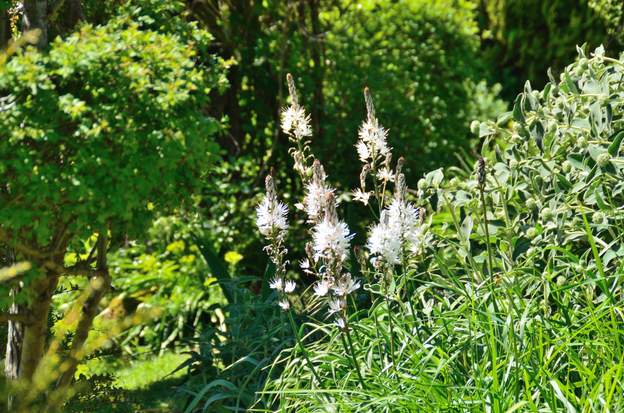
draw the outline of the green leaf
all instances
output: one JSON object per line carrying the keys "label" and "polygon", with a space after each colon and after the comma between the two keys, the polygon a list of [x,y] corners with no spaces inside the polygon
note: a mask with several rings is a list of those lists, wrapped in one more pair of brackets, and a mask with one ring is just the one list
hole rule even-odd
{"label": "green leaf", "polygon": [[611,142],[608,148],[608,153],[612,156],[618,156],[620,149],[622,141],[624,138],[624,130],[620,130],[612,135],[610,138]]}

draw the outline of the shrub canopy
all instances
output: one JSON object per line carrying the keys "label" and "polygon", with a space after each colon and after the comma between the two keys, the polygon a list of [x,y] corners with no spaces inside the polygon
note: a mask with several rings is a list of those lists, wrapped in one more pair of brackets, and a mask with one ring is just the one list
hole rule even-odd
{"label": "shrub canopy", "polygon": [[[479,40],[472,3],[465,1],[397,1],[375,0],[352,8],[333,22],[333,28],[328,34],[326,50],[328,64],[326,93],[327,103],[325,130],[327,154],[338,152],[349,159],[353,156],[353,148],[364,107],[361,96],[364,87],[369,86],[379,105],[377,112],[390,132],[390,144],[405,157],[407,177],[416,178],[425,171],[456,162],[456,152],[471,149],[469,122],[475,118],[485,119],[504,109],[503,105],[494,101],[495,92],[479,81],[487,78],[487,70],[479,54]],[[337,159],[331,163],[346,176],[357,177],[358,162],[347,163]]]}
{"label": "shrub canopy", "polygon": [[196,50],[173,36],[140,29],[135,23],[116,21],[104,27],[83,26],[79,32],[64,40],[55,39],[46,55],[31,47],[21,52],[0,69],[0,93],[2,97],[0,155],[0,180],[4,183],[0,195],[0,218],[3,229],[18,235],[33,234],[32,241],[45,247],[59,228],[78,237],[86,237],[109,222],[118,235],[127,232],[136,234],[143,230],[155,212],[179,205],[196,191],[217,147],[210,138],[218,129],[218,122],[197,110],[208,103],[208,95],[212,89],[223,85],[222,71],[218,63],[204,69],[195,66]]}

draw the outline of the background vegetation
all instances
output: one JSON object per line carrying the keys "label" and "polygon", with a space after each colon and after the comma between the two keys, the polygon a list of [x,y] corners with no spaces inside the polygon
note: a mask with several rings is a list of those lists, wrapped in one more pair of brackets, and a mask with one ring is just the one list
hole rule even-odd
{"label": "background vegetation", "polygon": [[[7,370],[0,387],[11,409],[82,411],[232,411],[257,410],[316,411],[331,403],[337,411],[419,411],[424,409],[474,411],[599,410],[621,406],[621,345],[621,245],[620,82],[622,62],[590,54],[602,43],[605,56],[617,59],[623,47],[624,6],[613,0],[429,0],[311,1],[0,0],[0,233],[2,266],[10,268],[0,275],[1,350],[7,354]],[[365,245],[370,216],[367,208],[349,202],[361,179],[355,142],[366,113],[362,90],[369,86],[394,153],[405,157],[403,169],[415,203],[427,209],[433,239],[421,257],[396,277],[404,283],[389,305],[365,287],[356,294],[353,322],[356,349],[369,388],[361,389],[336,327],[306,310],[308,291],[295,306],[296,335],[267,285],[273,274],[255,226],[255,211],[266,174],[272,171],[284,201],[294,210],[304,192],[289,152],[290,140],[280,127],[280,111],[287,103],[286,73],[294,73],[300,97],[311,116],[311,151],[322,161],[340,200],[341,214],[355,233],[354,245]],[[288,260],[294,264],[305,257],[305,219],[291,219]],[[486,215],[471,167],[480,154],[487,158]],[[323,380],[313,379],[295,339],[301,335]],[[396,367],[388,370],[385,347],[391,334],[398,344]],[[316,279],[292,266],[288,276],[298,281],[302,291]],[[389,313],[402,321],[389,329]],[[365,278],[353,260],[353,275]]]}

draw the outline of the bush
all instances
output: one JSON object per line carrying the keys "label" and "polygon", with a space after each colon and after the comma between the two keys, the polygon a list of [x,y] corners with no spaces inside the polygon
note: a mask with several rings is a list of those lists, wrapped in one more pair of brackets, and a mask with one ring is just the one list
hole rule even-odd
{"label": "bush", "polygon": [[[327,70],[325,118],[322,125],[325,138],[317,152],[325,154],[332,169],[341,171],[341,177],[357,177],[357,163],[353,157],[352,147],[361,118],[361,92],[365,86],[370,87],[377,99],[386,103],[378,111],[390,133],[390,143],[399,153],[408,154],[404,171],[410,179],[416,179],[424,172],[439,166],[456,164],[456,152],[472,150],[474,143],[469,132],[469,121],[475,118],[485,119],[504,109],[504,105],[498,101],[491,107],[483,101],[494,99],[497,90],[484,85],[488,78],[488,70],[479,55],[479,41],[473,8],[469,2],[441,1],[393,1],[380,0],[367,2],[352,8],[341,16],[330,15],[333,25],[327,36],[326,50]],[[344,183],[355,185],[358,179],[352,179]],[[329,153],[342,155],[331,159]]]}
{"label": "bush", "polygon": [[203,205],[221,255],[229,250],[237,250],[244,256],[241,267],[246,274],[259,274],[264,270],[257,240],[247,236],[252,230],[253,205],[257,202],[254,189],[271,167],[275,167],[290,196],[300,193],[292,172],[285,137],[279,130],[278,110],[285,104],[286,91],[282,84],[283,74],[289,71],[298,74],[298,85],[313,97],[311,104],[312,125],[315,132],[312,148],[325,159],[329,170],[342,172],[330,177],[345,188],[357,185],[357,162],[353,151],[362,103],[358,97],[364,86],[369,85],[375,95],[390,106],[380,108],[389,127],[393,146],[407,154],[405,170],[413,179],[442,162],[454,164],[458,162],[452,152],[457,149],[470,150],[476,145],[469,132],[469,121],[474,118],[486,119],[491,114],[504,110],[495,95],[497,90],[487,82],[489,74],[478,53],[479,43],[473,7],[465,1],[390,1],[382,0],[349,6],[345,3],[307,2],[300,4],[277,2],[224,4],[217,15],[206,2],[193,2],[192,14],[216,36],[220,54],[234,63],[228,75],[232,86],[220,102],[231,126],[220,141],[226,162],[219,165],[211,179],[216,186],[205,192]]}
{"label": "bush", "polygon": [[[378,187],[370,192],[369,204],[376,210],[378,198],[389,200],[378,223],[371,230],[366,250],[355,251],[358,265],[344,257],[348,231],[330,232],[328,225],[343,228],[334,210],[333,197],[326,197],[325,217],[313,222],[314,247],[305,270],[322,277],[312,292],[302,291],[309,322],[300,325],[302,344],[284,352],[273,364],[284,369],[278,378],[265,384],[265,403],[281,411],[402,412],[425,411],[508,411],[516,409],[535,411],[618,411],[624,408],[620,367],[624,352],[619,303],[624,265],[623,233],[624,171],[622,143],[624,139],[623,56],[618,60],[605,57],[601,48],[589,57],[581,49],[579,59],[539,92],[527,85],[510,112],[502,114],[495,122],[484,122],[474,128],[484,140],[484,156],[476,163],[475,172],[451,169],[452,179],[446,181],[441,168],[426,175],[418,184],[417,198],[407,201],[400,161],[394,174],[395,192],[386,194]],[[272,261],[279,265],[285,235],[276,197],[269,191],[263,205],[274,205],[257,213]],[[284,288],[285,271],[273,283],[283,301],[296,302],[296,297]],[[324,180],[303,178],[310,190]],[[383,147],[372,132],[363,141]],[[352,277],[359,273],[365,287],[359,290]],[[324,312],[328,304],[334,324],[328,323]],[[378,122],[369,110],[368,126]],[[309,190],[304,206],[314,202]],[[331,290],[319,288],[327,281]]]}

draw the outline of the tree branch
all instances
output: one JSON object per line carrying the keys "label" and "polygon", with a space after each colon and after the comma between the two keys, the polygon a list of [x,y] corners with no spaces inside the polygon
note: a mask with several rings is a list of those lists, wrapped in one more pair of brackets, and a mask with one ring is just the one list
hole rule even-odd
{"label": "tree branch", "polygon": [[96,254],[97,268],[95,269],[89,268],[94,275],[91,278],[87,293],[87,297],[82,306],[82,313],[75,332],[67,361],[68,367],[59,379],[57,385],[58,389],[68,386],[72,380],[79,361],[84,355],[84,346],[94,319],[97,314],[98,306],[101,300],[110,287],[110,278],[107,263],[106,256],[108,248],[108,238],[106,229],[98,235],[96,246],[97,256]]}

